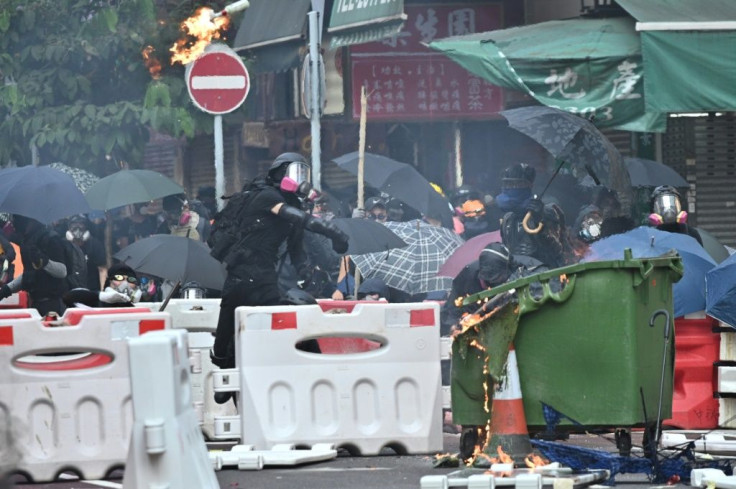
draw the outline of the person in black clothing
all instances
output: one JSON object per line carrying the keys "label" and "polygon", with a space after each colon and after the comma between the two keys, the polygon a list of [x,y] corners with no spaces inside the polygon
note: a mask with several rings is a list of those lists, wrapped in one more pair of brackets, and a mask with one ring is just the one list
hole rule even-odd
{"label": "person in black clothing", "polygon": [[92,291],[97,291],[101,290],[100,283],[100,269],[104,269],[106,265],[106,259],[104,245],[96,238],[92,236],[88,228],[88,221],[86,217],[82,215],[78,215],[70,218],[68,224],[68,228],[66,232],[65,238],[81,248],[85,255],[87,266],[87,275],[86,280],[87,288]]}
{"label": "person in black clothing", "polygon": [[699,244],[703,244],[701,235],[697,230],[687,224],[688,213],[682,209],[680,194],[674,187],[665,185],[655,188],[652,194],[650,203],[651,211],[649,218],[650,224],[660,230],[675,233],[685,234],[690,236],[697,240]]}
{"label": "person in black clothing", "polygon": [[16,257],[15,251],[11,243],[0,233],[0,286],[7,284],[14,278],[14,261]]}
{"label": "person in black clothing", "polygon": [[9,283],[4,285],[0,289],[0,300],[22,290],[28,291],[33,306],[43,317],[53,311],[59,314],[63,313],[65,309],[61,299],[63,293],[67,291],[65,256],[63,238],[56,233],[47,229],[43,224],[33,219],[19,215],[12,215],[12,228],[8,239],[20,246],[24,270],[22,274]]}
{"label": "person in black clothing", "polygon": [[523,255],[532,257],[552,268],[564,266],[574,261],[574,254],[562,209],[556,203],[545,203],[532,194],[532,187],[536,174],[534,168],[524,163],[517,163],[507,168],[504,172],[502,181],[503,191],[496,198],[496,204],[505,212],[501,224],[502,241],[514,255]]}
{"label": "person in black clothing", "polygon": [[[302,211],[299,195],[306,196],[310,189],[308,181],[309,168],[304,157],[296,153],[285,153],[276,158],[269,168],[266,179],[262,180],[250,191],[255,192],[240,215],[241,230],[245,233],[241,240],[233,246],[224,260],[227,265],[227,277],[223,288],[220,313],[211,357],[214,364],[222,368],[231,368],[235,366],[234,349],[234,308],[245,305],[277,305],[285,302],[279,291],[277,272],[278,250],[282,242],[286,241],[291,261],[301,278],[307,278],[312,275],[302,246],[303,229],[322,234],[330,238],[334,249],[338,254],[347,251],[348,237],[333,224],[314,217]],[[226,402],[227,398],[215,396],[217,402]]]}
{"label": "person in black clothing", "polygon": [[491,243],[482,250],[478,259],[465,266],[457,276],[453,279],[451,291],[448,300],[443,304],[440,315],[441,335],[446,336],[450,334],[452,326],[458,324],[463,315],[472,313],[478,308],[477,304],[466,306],[456,304],[456,300],[502,284],[508,280],[514,268],[514,262],[509,251],[506,246],[500,243]]}
{"label": "person in black clothing", "polygon": [[68,307],[77,307],[81,305],[89,307],[131,307],[141,299],[142,293],[139,280],[135,271],[127,265],[120,263],[116,263],[109,268],[102,292],[80,288],[71,290],[63,295],[64,304]]}

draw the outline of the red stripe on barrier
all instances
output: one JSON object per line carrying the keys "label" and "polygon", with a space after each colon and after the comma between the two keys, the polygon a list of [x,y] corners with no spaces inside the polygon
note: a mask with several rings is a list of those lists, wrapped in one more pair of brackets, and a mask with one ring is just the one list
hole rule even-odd
{"label": "red stripe on barrier", "polygon": [[282,313],[272,313],[271,330],[297,329],[297,319],[296,312],[286,312]]}
{"label": "red stripe on barrier", "polygon": [[27,319],[32,317],[30,313],[6,313],[0,312],[0,319],[4,320],[11,319]]}
{"label": "red stripe on barrier", "polygon": [[422,309],[418,310],[410,310],[410,327],[435,326],[435,320],[434,309]]}
{"label": "red stripe on barrier", "polygon": [[53,362],[44,362],[40,363],[19,361],[14,362],[14,367],[31,370],[52,371],[59,371],[82,370],[109,364],[113,360],[110,356],[99,353],[94,353],[82,358],[70,360],[64,360]]}
{"label": "red stripe on barrier", "polygon": [[11,346],[14,344],[13,333],[13,326],[0,326],[0,346]]}
{"label": "red stripe on barrier", "polygon": [[165,320],[159,319],[154,320],[143,320],[139,321],[139,334],[142,335],[148,332],[157,330],[161,330],[165,329]]}

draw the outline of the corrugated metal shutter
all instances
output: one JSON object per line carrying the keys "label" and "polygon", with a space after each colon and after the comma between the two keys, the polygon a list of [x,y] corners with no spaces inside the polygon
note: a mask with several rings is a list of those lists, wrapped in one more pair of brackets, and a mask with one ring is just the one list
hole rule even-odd
{"label": "corrugated metal shutter", "polygon": [[695,157],[695,178],[696,190],[695,211],[697,219],[697,225],[712,233],[724,244],[736,247],[736,176],[736,114],[729,113],[719,117],[705,117],[696,119],[694,125]]}
{"label": "corrugated metal shutter", "polygon": [[618,149],[622,156],[626,157],[632,155],[632,142],[631,133],[627,131],[622,131],[610,129],[601,129],[600,130],[607,139]]}
{"label": "corrugated metal shutter", "polygon": [[[185,157],[185,180],[184,185],[190,197],[194,197],[198,188],[202,186],[215,186],[214,147],[213,135],[202,135],[195,138],[190,144]],[[226,128],[223,139],[224,149],[224,158],[226,193],[232,193],[242,187],[242,182],[237,181],[237,173],[234,169],[237,165],[237,146],[239,142],[238,130]]]}
{"label": "corrugated metal shutter", "polygon": [[159,172],[173,179],[177,162],[181,155],[180,151],[184,142],[169,136],[153,132],[152,133],[144,151],[143,168]]}

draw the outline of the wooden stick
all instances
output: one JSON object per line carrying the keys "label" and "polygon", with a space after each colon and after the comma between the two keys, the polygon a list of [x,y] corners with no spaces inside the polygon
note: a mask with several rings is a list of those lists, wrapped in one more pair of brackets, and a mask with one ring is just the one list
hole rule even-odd
{"label": "wooden stick", "polygon": [[359,151],[358,174],[358,197],[357,206],[360,210],[364,208],[364,176],[365,154],[366,135],[367,115],[367,95],[366,86],[361,86],[361,108],[359,130]]}

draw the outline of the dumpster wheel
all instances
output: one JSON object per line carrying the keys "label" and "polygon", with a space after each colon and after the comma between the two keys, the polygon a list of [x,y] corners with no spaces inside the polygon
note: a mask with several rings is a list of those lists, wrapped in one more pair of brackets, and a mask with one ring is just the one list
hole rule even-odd
{"label": "dumpster wheel", "polygon": [[625,457],[629,457],[631,454],[632,445],[631,432],[630,428],[620,428],[615,430],[615,442],[620,456]]}

